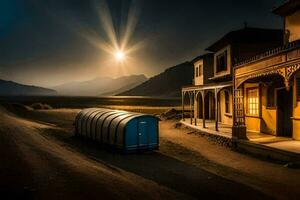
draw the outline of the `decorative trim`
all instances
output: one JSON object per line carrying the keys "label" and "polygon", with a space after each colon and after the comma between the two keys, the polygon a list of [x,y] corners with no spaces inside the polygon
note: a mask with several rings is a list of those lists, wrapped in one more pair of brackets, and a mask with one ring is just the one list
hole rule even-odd
{"label": "decorative trim", "polygon": [[300,40],[299,40],[292,42],[280,47],[278,47],[274,49],[272,49],[261,54],[255,56],[249,59],[244,60],[239,62],[235,64],[235,68],[239,68],[245,66],[243,65],[249,64],[260,61],[264,59],[269,58],[275,55],[277,55],[281,53],[285,53],[286,52],[291,51],[300,47]]}
{"label": "decorative trim", "polygon": [[290,82],[291,78],[300,68],[300,63],[295,63],[288,66],[280,67],[282,66],[275,66],[265,69],[262,70],[264,71],[254,73],[247,76],[236,77],[235,88],[237,88],[244,82],[249,79],[276,74],[277,74],[283,77],[286,88],[289,89],[290,87]]}

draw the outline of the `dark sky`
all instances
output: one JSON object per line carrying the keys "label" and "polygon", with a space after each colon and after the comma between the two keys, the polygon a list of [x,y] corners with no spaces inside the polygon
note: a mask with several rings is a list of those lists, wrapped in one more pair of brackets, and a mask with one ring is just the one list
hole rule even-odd
{"label": "dark sky", "polygon": [[[0,0],[0,78],[28,84],[34,84],[44,86],[52,86],[71,81],[78,81],[91,79],[97,76],[108,76],[115,77],[130,74],[143,74],[150,76],[157,74],[169,67],[193,58],[201,54],[206,47],[229,31],[243,28],[245,20],[250,27],[282,28],[282,20],[271,13],[272,8],[282,2],[282,0],[182,0],[108,0],[106,9],[104,0]],[[126,21],[132,22],[133,26],[129,26],[132,33],[129,41],[125,49],[137,48],[128,54],[123,64],[114,61],[114,56],[105,51],[104,44],[113,45],[106,34],[107,28],[105,22],[113,25],[116,37],[119,41],[126,29]],[[131,20],[126,20],[129,14]],[[112,23],[107,20],[111,17]]]}

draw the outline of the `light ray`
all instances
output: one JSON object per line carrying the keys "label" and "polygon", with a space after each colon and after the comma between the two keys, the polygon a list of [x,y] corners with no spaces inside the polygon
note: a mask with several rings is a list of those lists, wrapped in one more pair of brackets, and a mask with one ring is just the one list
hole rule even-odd
{"label": "light ray", "polygon": [[109,8],[105,0],[100,0],[99,3],[96,3],[95,1],[95,7],[97,8],[97,12],[104,30],[105,31],[107,36],[114,47],[115,48],[117,49],[119,47],[115,29],[113,23],[113,22]]}
{"label": "light ray", "polygon": [[139,6],[137,1],[132,1],[130,6],[129,9],[126,24],[124,34],[122,35],[121,48],[121,49],[125,49],[128,44],[129,41],[136,27],[138,20],[140,12]]}
{"label": "light ray", "polygon": [[[69,19],[64,17],[64,26],[70,28],[72,31],[85,40],[91,45],[97,49],[101,50],[109,55],[108,57],[101,55],[99,55],[99,59],[101,59],[101,65],[99,61],[98,65],[102,68],[105,68],[102,73],[108,73],[112,75],[116,73],[120,75],[124,75],[134,71],[133,69],[136,68],[136,63],[132,61],[133,53],[144,47],[145,41],[133,41],[133,37],[136,26],[138,21],[138,17],[140,12],[140,6],[138,6],[137,1],[133,0],[130,5],[128,11],[125,25],[124,29],[120,32],[120,37],[117,36],[117,32],[114,25],[109,7],[105,0],[100,0],[98,1],[94,0],[94,7],[96,12],[99,19],[99,27],[102,27],[103,31],[100,31],[96,28],[92,28],[86,24],[79,23],[81,22],[71,18]],[[63,23],[63,21],[59,22]]]}
{"label": "light ray", "polygon": [[[116,55],[116,52],[122,52],[126,55],[135,51],[142,47],[142,43],[137,43],[131,46],[129,45],[137,23],[140,11],[140,9],[136,0],[131,1],[129,8],[125,27],[124,32],[122,32],[120,38],[118,38],[112,18],[107,2],[104,0],[100,0],[98,4],[96,3],[97,12],[100,19],[101,24],[106,34],[109,39],[111,44],[108,44],[103,41],[99,41],[100,48],[113,55]],[[90,42],[95,42],[94,39],[89,38]]]}

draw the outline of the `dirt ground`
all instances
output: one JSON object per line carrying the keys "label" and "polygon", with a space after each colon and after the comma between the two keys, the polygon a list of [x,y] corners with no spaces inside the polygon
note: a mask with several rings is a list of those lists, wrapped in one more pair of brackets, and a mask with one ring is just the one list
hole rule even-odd
{"label": "dirt ground", "polygon": [[73,136],[73,122],[78,109],[62,109],[42,111],[31,110],[11,113],[1,108],[0,116],[0,190],[2,197],[29,199],[208,199],[297,199],[300,194],[299,188],[300,184],[300,170],[287,168],[282,165],[256,159],[230,150],[229,148],[217,145],[201,135],[196,134],[185,128],[175,128],[176,121],[160,121],[160,151],[126,155],[102,148],[101,146],[92,142],[79,140]]}

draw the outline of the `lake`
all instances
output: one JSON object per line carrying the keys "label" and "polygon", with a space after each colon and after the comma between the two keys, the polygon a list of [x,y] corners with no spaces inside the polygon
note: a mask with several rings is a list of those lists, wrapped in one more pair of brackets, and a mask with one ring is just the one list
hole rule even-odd
{"label": "lake", "polygon": [[149,106],[149,107],[153,106],[158,107],[156,106],[167,107],[175,107],[180,106],[181,102],[181,98],[167,98],[145,97],[135,97],[121,96],[99,97],[93,97],[71,96],[2,96],[0,99],[0,103],[18,103],[26,105],[31,105],[34,103],[40,103],[47,104],[54,108],[82,108],[93,107],[114,106],[112,105],[121,106]]}

